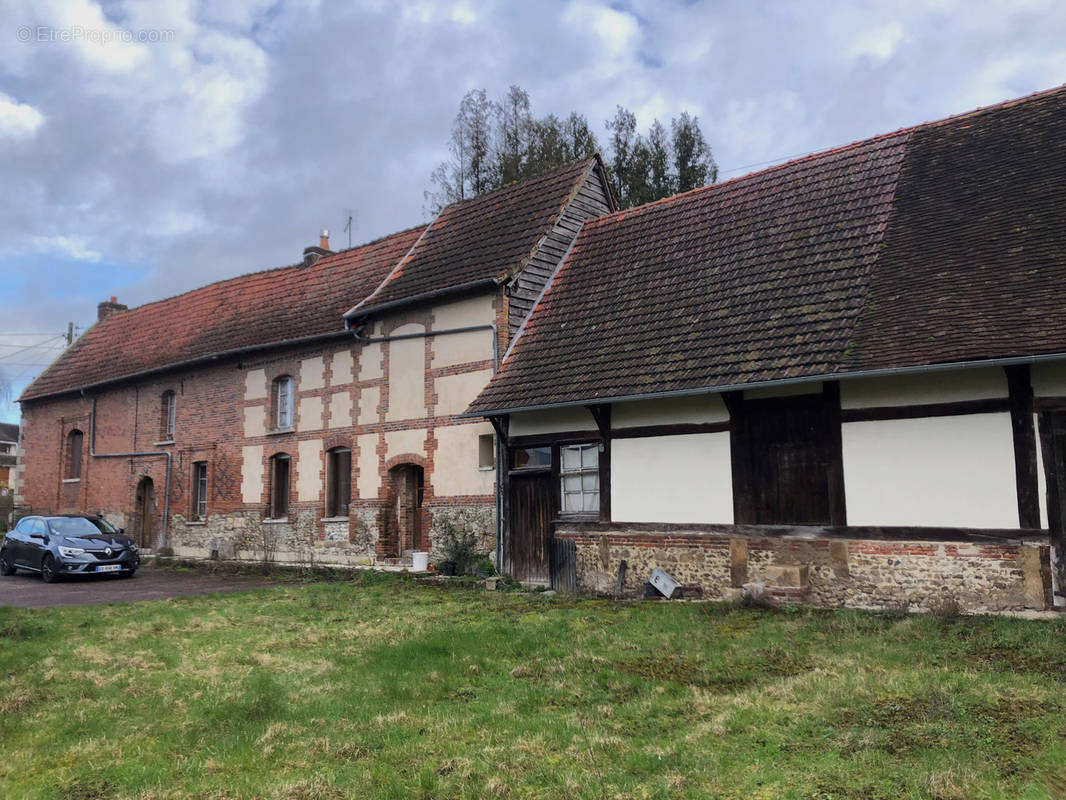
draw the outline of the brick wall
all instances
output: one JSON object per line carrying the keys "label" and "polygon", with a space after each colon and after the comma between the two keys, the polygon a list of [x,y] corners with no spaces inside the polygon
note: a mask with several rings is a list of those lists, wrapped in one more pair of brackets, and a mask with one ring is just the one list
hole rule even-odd
{"label": "brick wall", "polygon": [[805,538],[781,536],[732,536],[727,533],[700,531],[634,532],[622,526],[595,529],[581,525],[559,527],[556,537],[575,540],[577,551],[577,576],[579,591],[604,594],[613,591],[621,559],[628,565],[623,591],[628,597],[641,594],[653,568],[660,567],[684,585],[700,587],[705,598],[733,599],[756,586],[772,598],[805,602],[830,607],[927,610],[951,603],[970,611],[1044,609],[1051,607],[1049,548],[1046,542],[900,541],[836,538]]}
{"label": "brick wall", "polygon": [[[425,417],[389,421],[389,342],[381,345],[381,377],[360,382],[357,365],[351,380],[333,376],[333,354],[347,347],[358,361],[360,347],[347,337],[318,345],[265,352],[97,391],[96,453],[157,451],[171,454],[170,518],[165,545],[184,555],[349,563],[366,563],[395,553],[391,469],[397,462],[421,465],[425,483],[419,542],[407,542],[419,549],[434,549],[437,515],[457,516],[475,530],[490,551],[495,542],[494,490],[465,495],[442,495],[434,485],[438,443],[435,432],[443,426],[483,424],[438,411],[438,378],[492,369],[491,359],[433,368],[434,338],[419,340],[424,349],[426,369],[423,378]],[[23,404],[25,466],[22,497],[36,513],[97,512],[134,534],[137,527],[137,486],[148,477],[157,495],[152,517],[154,546],[161,545],[167,461],[164,457],[89,458],[91,398],[74,395]],[[268,421],[272,411],[270,398],[246,399],[247,375],[261,369],[266,381],[283,373],[296,377],[296,431],[246,436],[245,409],[266,404]],[[352,449],[352,499],[348,521],[324,521],[325,451],[338,445]],[[269,497],[269,458],[278,451],[291,454],[292,499],[287,520],[264,523]],[[358,403],[361,392],[374,386],[381,394],[374,418],[360,425],[357,420],[334,420],[330,395],[346,392],[351,404]],[[255,502],[245,502],[242,489],[245,446],[262,446],[262,490]],[[360,436],[374,443],[376,496],[360,498]],[[192,464],[208,462],[207,520],[193,519]],[[387,318],[374,335],[386,335],[407,324],[432,325],[433,310],[417,310]],[[80,479],[68,480],[67,438],[72,429],[84,432]],[[396,431],[419,431],[417,451],[390,457],[385,437]],[[176,393],[176,421],[173,442],[166,442],[160,401],[167,390]],[[301,387],[300,362],[322,358],[322,386]],[[492,303],[503,348],[507,331],[506,306],[500,294]],[[310,426],[300,418],[300,401],[309,401],[308,409],[322,408],[322,424]],[[319,498],[307,499],[294,493],[298,479],[322,488]],[[301,459],[300,443],[315,441],[322,446],[306,447]]]}

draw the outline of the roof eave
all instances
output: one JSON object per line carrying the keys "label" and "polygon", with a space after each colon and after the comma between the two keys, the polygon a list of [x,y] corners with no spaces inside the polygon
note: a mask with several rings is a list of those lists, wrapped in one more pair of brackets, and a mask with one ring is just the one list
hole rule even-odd
{"label": "roof eave", "polygon": [[1066,360],[1066,352],[1058,353],[942,363],[835,373],[824,373],[815,375],[699,388],[584,399],[544,404],[463,412],[458,418],[480,418],[502,416],[510,414],[565,408],[595,406],[632,401],[675,398],[765,388],[820,382],[828,380],[845,380],[929,373],[973,368],[1023,365]]}

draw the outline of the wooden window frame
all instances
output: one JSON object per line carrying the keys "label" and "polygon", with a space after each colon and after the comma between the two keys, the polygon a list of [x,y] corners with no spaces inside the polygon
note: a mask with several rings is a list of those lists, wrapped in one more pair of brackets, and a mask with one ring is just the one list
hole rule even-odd
{"label": "wooden window frame", "polygon": [[[588,441],[584,442],[571,442],[558,444],[554,447],[553,459],[558,465],[556,484],[558,493],[557,509],[560,516],[569,519],[581,517],[594,517],[599,518],[602,506],[601,491],[601,476],[600,461],[602,446],[599,441]],[[582,510],[566,510],[566,494],[575,494],[565,489],[566,477],[581,476],[582,487],[577,494],[582,498]],[[586,492],[583,485],[585,475],[594,475],[596,483],[596,511],[584,510],[584,499],[586,494],[591,495],[592,491]],[[575,470],[564,469],[564,450],[579,449],[579,467]],[[596,463],[594,467],[585,468],[583,453],[589,450],[595,453]]]}
{"label": "wooden window frame", "polygon": [[66,477],[67,480],[80,480],[82,476],[82,466],[84,451],[84,433],[79,429],[73,429],[67,433],[66,442],[67,440]]}
{"label": "wooden window frame", "polygon": [[349,516],[351,507],[351,448],[341,446],[332,448],[326,451],[326,507],[325,514],[326,518],[345,518]]}
{"label": "wooden window frame", "polygon": [[[292,470],[291,455],[283,452],[272,455],[270,459],[268,519],[283,520],[288,519],[291,500],[291,488]],[[284,480],[278,480],[283,472]]]}

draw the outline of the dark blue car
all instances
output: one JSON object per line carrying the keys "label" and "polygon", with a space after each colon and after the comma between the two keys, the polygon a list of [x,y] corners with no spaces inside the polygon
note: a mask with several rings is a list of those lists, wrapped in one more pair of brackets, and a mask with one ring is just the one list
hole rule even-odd
{"label": "dark blue car", "polygon": [[61,516],[30,516],[22,518],[13,530],[7,534],[0,549],[0,575],[10,576],[20,569],[38,572],[45,582],[51,583],[64,575],[112,574],[127,578],[134,575],[141,562],[137,548],[129,537],[100,517],[77,515]]}

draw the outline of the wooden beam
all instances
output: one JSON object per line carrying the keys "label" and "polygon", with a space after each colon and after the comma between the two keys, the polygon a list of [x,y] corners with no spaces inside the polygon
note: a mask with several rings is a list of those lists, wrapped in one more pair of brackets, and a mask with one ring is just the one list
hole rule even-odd
{"label": "wooden beam", "polygon": [[605,441],[611,436],[611,407],[608,403],[607,405],[590,405],[585,408],[590,412],[594,419],[601,437]]}
{"label": "wooden beam", "polygon": [[1004,398],[917,405],[850,409],[842,409],[841,420],[845,423],[854,422],[895,420],[1001,412],[1005,412],[1011,410],[1011,402],[1009,398]]}
{"label": "wooden beam", "polygon": [[720,423],[684,423],[643,426],[628,428],[612,428],[610,437],[617,439],[638,438],[709,433],[728,432],[730,428],[730,422]]}
{"label": "wooden beam", "polygon": [[1019,520],[1021,528],[1040,528],[1040,523],[1037,454],[1034,424],[1034,398],[1030,378],[1030,369],[1028,365],[1005,366],[1008,386],[1015,461],[1016,483]]}
{"label": "wooden beam", "polygon": [[838,381],[824,383],[825,412],[827,459],[827,484],[830,518],[830,524],[834,526],[846,526],[847,520],[844,475],[842,459],[842,435],[840,385]]}
{"label": "wooden beam", "polygon": [[498,437],[505,447],[509,445],[508,430],[509,432],[509,414],[502,416],[492,416],[488,418],[494,429]]}

